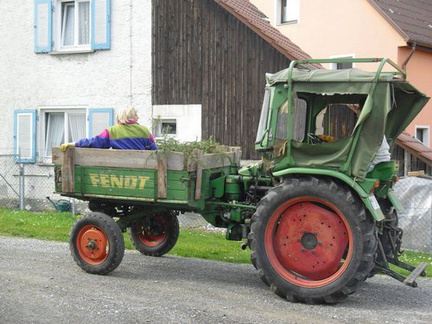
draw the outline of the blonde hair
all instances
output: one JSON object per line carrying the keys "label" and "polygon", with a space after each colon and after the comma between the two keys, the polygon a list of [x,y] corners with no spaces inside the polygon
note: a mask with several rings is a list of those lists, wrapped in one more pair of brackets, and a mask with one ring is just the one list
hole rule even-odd
{"label": "blonde hair", "polygon": [[116,114],[116,122],[120,124],[126,123],[129,120],[136,120],[137,118],[137,110],[135,107],[131,106],[127,106],[118,110]]}

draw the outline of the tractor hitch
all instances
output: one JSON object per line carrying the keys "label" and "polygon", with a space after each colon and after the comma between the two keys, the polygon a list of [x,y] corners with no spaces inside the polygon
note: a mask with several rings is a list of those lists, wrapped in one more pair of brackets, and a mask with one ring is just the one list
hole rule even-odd
{"label": "tractor hitch", "polygon": [[428,263],[423,262],[419,264],[412,272],[403,282],[405,284],[412,287],[416,287],[417,285],[418,284],[414,281],[420,276],[426,276],[426,274],[424,270],[428,264]]}
{"label": "tractor hitch", "polygon": [[403,283],[411,287],[416,288],[418,285],[416,281],[415,280],[420,276],[426,276],[426,274],[424,270],[428,264],[424,262],[419,264],[416,268],[412,267],[414,269],[408,277],[406,277],[392,270],[388,267],[384,266],[381,264],[376,263],[375,268],[379,272],[383,273],[390,276]]}
{"label": "tractor hitch", "polygon": [[[380,256],[381,261],[375,261],[375,271],[383,273],[390,276],[407,285],[411,287],[417,287],[417,283],[415,280],[420,276],[426,276],[426,272],[424,271],[428,263],[422,262],[416,267],[399,260],[398,256],[400,252],[396,253],[396,249],[393,247],[394,257],[385,254],[381,241],[378,242],[379,247],[378,252]],[[402,275],[390,269],[389,263],[390,263],[400,268],[410,271],[412,273],[407,277]],[[395,247],[395,245],[392,246]]]}

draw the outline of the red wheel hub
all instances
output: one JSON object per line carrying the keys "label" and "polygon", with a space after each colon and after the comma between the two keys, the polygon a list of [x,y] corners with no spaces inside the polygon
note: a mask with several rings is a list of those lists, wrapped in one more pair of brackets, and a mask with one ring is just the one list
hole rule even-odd
{"label": "red wheel hub", "polygon": [[352,235],[344,217],[332,206],[317,199],[302,197],[289,201],[274,212],[269,221],[265,236],[266,251],[273,266],[284,278],[297,284],[315,287],[335,279],[343,272],[344,264],[352,255],[348,245],[352,243]]}
{"label": "red wheel hub", "polygon": [[151,225],[148,226],[141,224],[136,225],[135,232],[140,241],[147,246],[153,247],[157,246],[163,242],[167,236],[167,224],[165,218],[161,216],[157,216],[151,220]]}
{"label": "red wheel hub", "polygon": [[109,247],[108,240],[104,232],[100,229],[92,225],[89,225],[82,228],[79,232],[77,236],[77,244],[78,252],[81,257],[85,262],[95,265],[100,264],[104,262],[108,255]]}

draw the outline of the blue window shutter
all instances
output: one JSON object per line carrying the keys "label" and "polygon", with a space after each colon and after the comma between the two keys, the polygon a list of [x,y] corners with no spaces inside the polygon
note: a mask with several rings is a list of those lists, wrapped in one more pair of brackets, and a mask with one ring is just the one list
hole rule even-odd
{"label": "blue window shutter", "polygon": [[34,51],[37,53],[46,53],[51,51],[52,45],[52,4],[51,0],[35,0],[34,5],[35,14],[34,15],[35,20],[34,25],[34,37],[35,47]]}
{"label": "blue window shutter", "polygon": [[111,108],[92,108],[88,110],[88,137],[93,137],[100,134],[103,130],[114,124],[114,110]]}
{"label": "blue window shutter", "polygon": [[23,163],[36,163],[36,119],[37,117],[36,110],[18,110],[14,112],[14,153],[16,156],[16,162]]}
{"label": "blue window shutter", "polygon": [[111,0],[93,0],[91,14],[92,12],[91,45],[92,49],[109,49],[111,44],[110,40],[111,36]]}

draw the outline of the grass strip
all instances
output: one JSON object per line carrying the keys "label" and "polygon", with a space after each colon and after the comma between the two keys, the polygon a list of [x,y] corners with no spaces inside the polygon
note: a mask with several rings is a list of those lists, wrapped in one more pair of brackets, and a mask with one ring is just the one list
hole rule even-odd
{"label": "grass strip", "polygon": [[[45,240],[65,242],[69,242],[69,232],[75,220],[70,213],[48,212],[34,212],[10,210],[0,208],[0,235],[22,237],[35,238]],[[224,233],[217,231],[211,231],[194,229],[182,228],[179,239],[176,245],[169,254],[185,257],[199,258],[224,262],[243,263],[250,263],[250,251],[240,249],[241,242],[230,241],[225,239]],[[426,269],[427,277],[432,277],[432,255],[430,254],[412,251],[405,251],[402,255],[401,260],[415,266],[422,262],[430,263]],[[134,248],[129,239],[129,235],[125,232],[125,245],[128,250]],[[394,267],[392,268],[404,275],[408,275],[408,272]]]}
{"label": "grass strip", "polygon": [[[48,212],[32,212],[0,209],[0,235],[22,237],[35,238],[45,240],[65,242],[69,242],[69,232],[75,220],[70,213]],[[182,228],[179,239],[176,245],[169,254],[185,257],[192,257],[219,261],[239,263],[250,263],[250,255],[248,250],[241,250],[240,246],[242,242],[229,241],[225,239],[225,235],[219,231],[212,232],[204,230]],[[124,233],[126,249],[135,249],[130,241],[128,233]]]}

